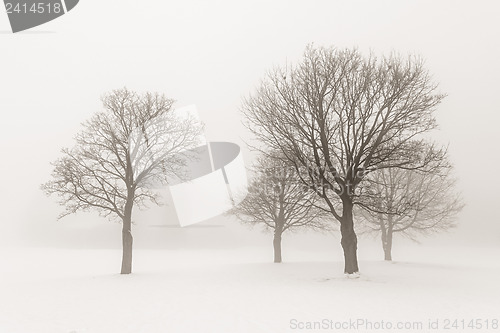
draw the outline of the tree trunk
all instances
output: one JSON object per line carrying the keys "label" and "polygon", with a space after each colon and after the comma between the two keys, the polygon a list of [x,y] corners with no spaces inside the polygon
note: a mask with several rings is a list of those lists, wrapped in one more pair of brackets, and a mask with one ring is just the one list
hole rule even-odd
{"label": "tree trunk", "polygon": [[273,241],[274,255],[274,263],[281,263],[282,261],[281,243],[282,235],[282,231],[276,230],[275,229]]}
{"label": "tree trunk", "polygon": [[379,218],[379,223],[381,230],[381,235],[382,245],[384,252],[384,260],[388,261],[392,261],[392,243],[393,229],[393,225],[392,216],[390,215],[388,216],[387,221],[387,225],[386,227],[385,221],[382,215],[380,215]]}
{"label": "tree trunk", "polygon": [[392,249],[392,231],[390,231],[386,228],[384,219],[381,217],[379,217],[379,224],[381,228],[381,235],[382,245],[384,252],[384,260],[391,261],[392,259],[391,251]]}
{"label": "tree trunk", "polygon": [[127,230],[124,225],[122,232],[122,244],[123,248],[122,259],[121,274],[130,274],[132,271],[132,255],[133,239],[130,228]]}
{"label": "tree trunk", "polygon": [[122,234],[122,259],[121,274],[130,274],[132,271],[132,258],[133,238],[131,232],[131,220],[133,201],[133,194],[131,199],[126,202],[124,216],[122,223],[123,223]]}
{"label": "tree trunk", "polygon": [[354,230],[353,221],[353,209],[352,198],[345,197],[342,199],[343,203],[343,214],[341,224],[341,244],[344,252],[345,266],[344,273],[349,274],[355,273],[359,272],[357,256],[357,238]]}
{"label": "tree trunk", "polygon": [[384,258],[384,259],[388,261],[392,261],[392,231],[388,231],[385,237],[385,240],[383,240]]}

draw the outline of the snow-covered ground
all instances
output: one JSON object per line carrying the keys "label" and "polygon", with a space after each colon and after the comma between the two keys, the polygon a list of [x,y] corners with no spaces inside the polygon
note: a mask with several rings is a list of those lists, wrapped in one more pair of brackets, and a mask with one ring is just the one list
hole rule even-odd
{"label": "snow-covered ground", "polygon": [[[381,252],[376,243],[367,241],[359,248],[361,279],[348,279],[343,276],[340,246],[332,243],[332,252],[317,247],[300,248],[298,240],[291,237],[284,247],[285,264],[272,264],[270,246],[239,246],[166,248],[152,249],[138,247],[134,253],[134,274],[126,276],[119,275],[120,249],[70,249],[12,248],[0,250],[0,333],[46,333],[173,332],[273,332],[368,332],[381,331],[381,325],[393,325],[392,331],[411,332],[428,332],[429,321],[439,320],[439,332],[443,331],[448,320],[458,319],[458,329],[449,323],[450,331],[491,332],[500,331],[493,320],[500,320],[500,252],[498,248],[439,247],[408,245],[393,249],[401,260],[390,263],[380,260]],[[481,320],[483,329],[467,327],[471,320]],[[305,328],[319,325],[323,327],[315,330]],[[396,329],[397,325],[407,325],[407,329]],[[487,322],[491,329],[484,329]],[[466,327],[462,329],[462,318]]]}

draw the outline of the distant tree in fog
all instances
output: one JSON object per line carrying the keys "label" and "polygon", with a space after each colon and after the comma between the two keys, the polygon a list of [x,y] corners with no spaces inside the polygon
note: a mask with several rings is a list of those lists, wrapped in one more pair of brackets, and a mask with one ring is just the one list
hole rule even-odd
{"label": "distant tree in fog", "polygon": [[295,169],[281,160],[268,155],[258,159],[254,167],[254,176],[248,187],[248,194],[243,201],[231,210],[229,214],[234,214],[244,223],[264,226],[273,232],[274,263],[282,263],[282,252],[281,245],[283,233],[301,228],[309,228],[319,230],[327,230],[328,223],[324,220],[329,218],[328,212],[317,205],[319,199],[314,192],[303,185],[298,178]]}
{"label": "distant tree in fog", "polygon": [[358,211],[365,222],[364,226],[369,233],[380,233],[385,260],[392,260],[392,250],[393,238],[394,234],[400,234],[414,240],[420,235],[434,233],[446,230],[455,226],[457,215],[464,206],[460,195],[456,193],[455,187],[456,181],[451,175],[452,169],[446,161],[427,172],[395,168],[378,170],[370,174],[359,198]]}
{"label": "distant tree in fog", "polygon": [[47,195],[58,195],[60,204],[66,208],[59,218],[81,211],[96,210],[100,215],[120,220],[122,224],[122,238],[123,248],[121,274],[129,274],[132,270],[132,249],[133,239],[131,231],[133,205],[141,206],[150,201],[157,203],[157,194],[149,188],[152,183],[167,183],[167,176],[177,174],[186,161],[181,157],[181,152],[196,145],[202,127],[188,117],[180,117],[173,112],[173,100],[157,93],[148,93],[141,95],[126,89],[120,89],[105,95],[102,99],[104,109],[96,113],[83,124],[83,129],[76,137],[76,144],[72,149],[62,149],[62,157],[53,163],[52,179],[41,186]]}

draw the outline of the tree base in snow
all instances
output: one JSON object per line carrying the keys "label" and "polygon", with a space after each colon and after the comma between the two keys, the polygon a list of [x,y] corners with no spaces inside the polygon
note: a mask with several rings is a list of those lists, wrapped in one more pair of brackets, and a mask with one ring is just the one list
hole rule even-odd
{"label": "tree base in snow", "polygon": [[360,273],[359,272],[355,272],[350,274],[348,273],[346,273],[344,274],[346,278],[353,279],[361,278],[360,277]]}

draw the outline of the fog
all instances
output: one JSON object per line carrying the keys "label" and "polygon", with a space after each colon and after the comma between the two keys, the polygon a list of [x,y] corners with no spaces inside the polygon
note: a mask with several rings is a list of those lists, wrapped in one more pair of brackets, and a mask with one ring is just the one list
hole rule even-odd
{"label": "fog", "polygon": [[[63,208],[56,205],[54,198],[47,198],[38,187],[50,178],[51,162],[59,156],[61,147],[70,147],[81,123],[101,108],[99,96],[113,89],[124,87],[139,91],[157,91],[177,100],[177,106],[195,104],[205,125],[207,140],[235,142],[243,146],[246,163],[250,165],[252,156],[244,145],[251,137],[241,123],[240,107],[242,98],[252,92],[266,72],[274,66],[298,61],[307,44],[355,48],[378,55],[395,51],[402,54],[415,53],[422,56],[442,91],[448,95],[436,113],[441,130],[432,134],[437,141],[449,146],[450,156],[460,180],[458,185],[467,205],[460,216],[459,227],[442,238],[446,242],[481,245],[500,245],[500,221],[497,215],[500,183],[497,174],[500,111],[498,95],[500,71],[499,15],[500,3],[493,1],[248,1],[177,1],[85,0],[63,17],[23,33],[11,34],[7,14],[0,13],[0,111],[2,116],[0,136],[2,189],[0,193],[0,244],[31,246],[120,246],[119,225],[90,213],[55,220]],[[232,219],[221,217],[209,221],[204,225],[222,225],[227,227],[213,227],[210,233],[243,237],[239,240],[250,244],[252,236],[261,243],[263,235],[247,233],[236,228]],[[159,233],[178,232],[175,228],[156,227],[144,233],[155,236],[156,243],[161,243]],[[316,236],[308,232],[303,238],[314,240]]]}

